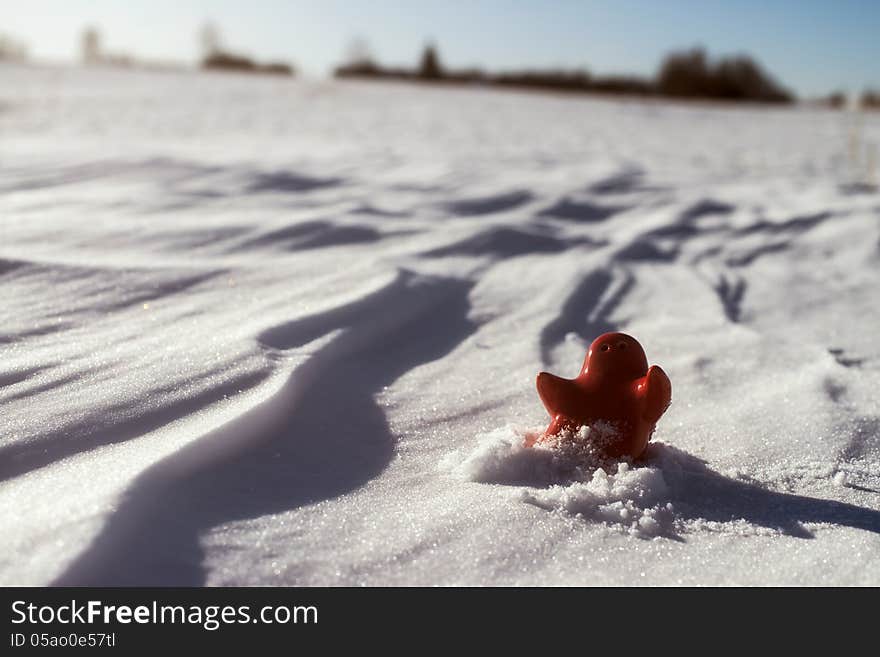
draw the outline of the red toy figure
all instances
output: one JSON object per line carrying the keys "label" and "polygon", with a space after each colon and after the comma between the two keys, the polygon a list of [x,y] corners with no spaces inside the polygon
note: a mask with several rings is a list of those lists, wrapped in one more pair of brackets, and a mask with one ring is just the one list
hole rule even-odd
{"label": "red toy figure", "polygon": [[638,458],[645,450],[657,422],[671,402],[671,383],[662,369],[655,365],[648,369],[645,353],[638,341],[628,335],[616,332],[603,334],[594,340],[590,347],[579,375],[573,379],[565,379],[546,372],[540,373],[537,378],[537,389],[542,402],[553,419],[546,431],[532,442],[540,442],[565,430],[577,431],[579,427],[601,421],[614,425],[617,437],[605,450],[609,456]]}

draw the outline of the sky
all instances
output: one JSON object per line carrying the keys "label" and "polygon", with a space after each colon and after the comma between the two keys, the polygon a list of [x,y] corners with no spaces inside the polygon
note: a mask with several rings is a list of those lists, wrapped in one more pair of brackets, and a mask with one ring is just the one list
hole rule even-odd
{"label": "sky", "polygon": [[329,74],[356,37],[365,39],[376,59],[384,64],[413,65],[427,40],[437,43],[443,64],[451,68],[477,66],[490,70],[550,67],[587,68],[595,74],[622,73],[652,75],[666,52],[702,44],[713,54],[750,53],[787,86],[805,97],[841,90],[855,94],[867,87],[880,88],[880,2],[873,0],[727,0],[406,0],[0,0],[0,32],[26,42],[33,59],[76,61],[80,35],[86,24],[100,29],[105,49],[145,58],[195,63],[199,55],[198,31],[208,19],[218,26],[228,49],[262,59],[291,60],[303,74],[316,77]]}

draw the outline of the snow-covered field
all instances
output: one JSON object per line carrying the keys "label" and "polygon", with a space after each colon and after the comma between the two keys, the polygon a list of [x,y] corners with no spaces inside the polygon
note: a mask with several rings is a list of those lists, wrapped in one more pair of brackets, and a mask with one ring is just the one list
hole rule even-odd
{"label": "snow-covered field", "polygon": [[[880,118],[816,110],[724,108],[398,85],[316,82],[211,75],[3,67],[0,78],[0,583],[11,584],[880,584],[880,195],[870,189],[865,154],[880,141]],[[612,328],[634,334],[672,379],[674,399],[643,462],[595,468],[552,451],[521,448],[522,431],[547,422],[533,385],[539,369],[573,377],[593,336]]]}

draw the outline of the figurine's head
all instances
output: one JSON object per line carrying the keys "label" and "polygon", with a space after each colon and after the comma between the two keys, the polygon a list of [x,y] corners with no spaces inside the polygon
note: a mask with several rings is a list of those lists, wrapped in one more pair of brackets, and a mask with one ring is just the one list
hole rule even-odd
{"label": "figurine's head", "polygon": [[632,337],[623,333],[611,332],[600,336],[593,341],[586,356],[581,372],[583,374],[589,371],[590,376],[625,381],[635,379],[646,375],[648,367],[645,353],[639,342]]}

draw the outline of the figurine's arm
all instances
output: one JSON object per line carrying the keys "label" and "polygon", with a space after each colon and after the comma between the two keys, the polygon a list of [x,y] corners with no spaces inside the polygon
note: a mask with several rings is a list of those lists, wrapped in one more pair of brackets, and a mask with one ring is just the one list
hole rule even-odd
{"label": "figurine's arm", "polygon": [[539,396],[548,412],[552,415],[562,412],[567,413],[571,412],[572,399],[575,395],[573,380],[566,379],[546,372],[542,372],[537,376],[536,385]]}
{"label": "figurine's arm", "polygon": [[648,422],[656,423],[671,403],[672,395],[672,389],[670,380],[662,369],[657,365],[650,367],[644,379],[643,392],[645,403],[642,417]]}
{"label": "figurine's arm", "polygon": [[578,418],[578,405],[582,391],[578,390],[574,381],[553,375],[547,372],[543,372],[538,375],[536,383],[539,396],[548,412],[553,418],[550,425],[541,436],[549,436],[556,435],[564,429],[576,429],[578,425],[574,418]]}

